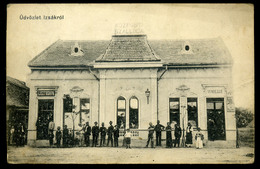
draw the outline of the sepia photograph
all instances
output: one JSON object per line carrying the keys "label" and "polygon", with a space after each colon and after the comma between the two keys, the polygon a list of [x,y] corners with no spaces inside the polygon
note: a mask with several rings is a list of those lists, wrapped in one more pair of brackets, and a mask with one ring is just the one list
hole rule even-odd
{"label": "sepia photograph", "polygon": [[92,4],[66,4],[55,4],[9,4],[5,7],[7,11],[6,34],[6,156],[8,164],[253,164],[255,160],[255,101],[254,87],[255,82],[254,65],[254,4],[218,3],[214,4],[200,3],[160,3],[144,4],[140,3]]}

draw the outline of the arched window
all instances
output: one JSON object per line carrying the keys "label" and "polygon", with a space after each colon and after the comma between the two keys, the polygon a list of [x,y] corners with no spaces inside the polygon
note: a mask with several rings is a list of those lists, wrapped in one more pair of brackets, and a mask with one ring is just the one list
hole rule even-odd
{"label": "arched window", "polygon": [[119,127],[120,128],[125,128],[126,126],[126,101],[124,97],[120,96],[119,98],[118,96],[117,103],[117,124]]}
{"label": "arched window", "polygon": [[138,116],[139,110],[139,106],[138,99],[136,97],[132,97],[129,101],[129,128],[138,128],[139,125],[138,120],[139,122]]}

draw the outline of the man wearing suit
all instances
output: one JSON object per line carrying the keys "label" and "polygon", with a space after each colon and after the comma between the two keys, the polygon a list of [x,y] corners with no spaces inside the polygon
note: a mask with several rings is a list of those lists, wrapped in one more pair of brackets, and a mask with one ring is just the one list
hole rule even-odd
{"label": "man wearing suit", "polygon": [[92,135],[93,139],[92,142],[92,147],[96,147],[97,143],[97,141],[99,133],[99,127],[97,126],[97,122],[93,123],[96,125],[92,127]]}
{"label": "man wearing suit", "polygon": [[112,121],[109,122],[110,126],[108,128],[107,133],[108,137],[107,144],[108,147],[110,140],[111,142],[111,147],[113,147],[113,132],[114,128],[112,124]]}
{"label": "man wearing suit", "polygon": [[102,127],[100,127],[101,140],[100,141],[100,148],[103,144],[104,147],[105,143],[106,131],[107,130],[105,126],[104,128],[104,122],[102,122]]}
{"label": "man wearing suit", "polygon": [[84,137],[86,146],[87,148],[90,144],[90,139],[91,131],[91,127],[89,126],[89,122],[86,122],[86,124],[83,130],[84,132]]}
{"label": "man wearing suit", "polygon": [[162,124],[161,126],[159,119],[157,122],[157,125],[156,125],[154,130],[156,131],[156,146],[161,146],[161,131],[165,128]]}

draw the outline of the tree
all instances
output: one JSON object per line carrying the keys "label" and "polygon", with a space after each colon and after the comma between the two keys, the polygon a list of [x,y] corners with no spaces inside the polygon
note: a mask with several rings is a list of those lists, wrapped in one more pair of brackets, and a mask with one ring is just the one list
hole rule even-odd
{"label": "tree", "polygon": [[253,114],[249,109],[238,107],[240,108],[235,108],[235,112],[236,122],[238,128],[245,127],[253,120]]}

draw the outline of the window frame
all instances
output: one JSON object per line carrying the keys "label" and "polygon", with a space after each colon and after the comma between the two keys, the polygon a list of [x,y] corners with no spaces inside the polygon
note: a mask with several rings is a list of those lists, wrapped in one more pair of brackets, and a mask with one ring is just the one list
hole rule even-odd
{"label": "window frame", "polygon": [[[139,110],[140,105],[139,104],[139,100],[136,96],[132,96],[129,100],[129,114],[128,112],[129,119],[128,117],[129,123],[129,128],[132,129],[139,129],[140,124],[139,121],[139,114],[140,108]],[[137,101],[137,110],[136,108],[137,112],[137,128],[132,128],[130,127],[131,123],[129,122],[131,122],[130,115],[130,109],[134,109],[132,108],[131,107],[131,99],[136,99]]]}

